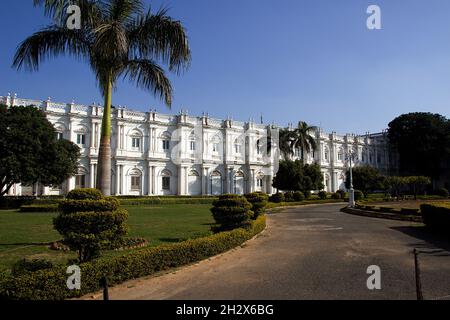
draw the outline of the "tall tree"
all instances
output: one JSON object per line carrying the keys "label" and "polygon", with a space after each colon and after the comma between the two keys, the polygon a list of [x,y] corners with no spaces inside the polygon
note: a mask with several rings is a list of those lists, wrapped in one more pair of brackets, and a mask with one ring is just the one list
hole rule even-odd
{"label": "tall tree", "polygon": [[444,117],[438,114],[424,113],[411,113],[402,115],[392,121],[389,125],[389,131],[388,135],[391,146],[398,151],[399,157],[399,173],[403,176],[426,176],[430,177],[434,180],[439,179],[448,169],[448,164],[450,160],[450,121]]}
{"label": "tall tree", "polygon": [[[354,188],[363,192],[366,197],[369,192],[384,189],[385,177],[380,173],[378,169],[370,166],[360,166],[352,169],[353,177],[353,184]],[[349,189],[350,187],[350,172],[348,171],[346,175],[346,188]]]}
{"label": "tall tree", "polygon": [[[53,19],[53,24],[35,33],[20,44],[14,59],[13,66],[19,69],[23,67],[31,71],[36,70],[45,59],[61,55],[68,55],[88,62],[95,75],[101,92],[104,98],[104,110],[101,133],[97,182],[97,187],[106,196],[111,195],[111,112],[112,92],[120,77],[126,77],[135,82],[137,86],[158,96],[170,107],[172,102],[172,86],[164,71],[157,63],[167,64],[169,70],[178,73],[189,66],[191,58],[187,35],[181,23],[168,16],[166,8],[153,13],[150,9],[146,12],[142,0],[34,0],[34,5],[44,7],[45,13]],[[81,12],[81,28],[72,30],[66,27],[66,13],[69,5],[77,5]]]}
{"label": "tall tree", "polygon": [[288,160],[280,161],[279,169],[273,181],[273,187],[280,190],[287,191],[300,191],[305,192],[315,190],[322,190],[324,186],[323,181],[323,176],[319,164],[311,164],[313,165],[304,164],[299,160],[294,161]]}
{"label": "tall tree", "polygon": [[58,141],[56,137],[56,131],[43,112],[32,106],[24,107],[8,107],[0,104],[0,197],[6,195],[14,184],[32,185],[39,182],[47,186],[56,186],[77,173],[78,166],[79,150],[78,146],[69,141],[64,140]]}
{"label": "tall tree", "polygon": [[294,131],[294,139],[293,148],[301,150],[301,160],[304,164],[305,160],[305,154],[317,149],[317,144],[315,138],[312,134],[317,130],[317,127],[308,125],[306,122],[300,121],[297,127]]}
{"label": "tall tree", "polygon": [[294,154],[293,147],[295,136],[295,132],[288,129],[281,129],[279,133],[279,146],[280,152],[284,159],[285,160],[289,160]]}

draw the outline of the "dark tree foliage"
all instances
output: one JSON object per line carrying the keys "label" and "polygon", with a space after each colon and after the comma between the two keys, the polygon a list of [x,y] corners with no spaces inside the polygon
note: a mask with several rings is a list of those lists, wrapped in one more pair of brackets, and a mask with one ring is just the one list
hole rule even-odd
{"label": "dark tree foliage", "polygon": [[64,140],[58,141],[56,137],[56,131],[43,112],[32,106],[8,107],[0,104],[0,196],[4,196],[14,184],[19,183],[30,185],[39,182],[47,186],[56,186],[77,173],[79,150],[78,146],[69,141]]}
{"label": "dark tree foliage", "polygon": [[[366,195],[371,192],[376,190],[380,190],[385,188],[384,184],[385,178],[377,169],[370,166],[359,166],[361,167],[356,167],[352,169],[353,177],[353,185],[354,189],[360,190]],[[350,175],[349,170],[346,175],[346,188],[349,189],[350,187]]]}
{"label": "dark tree foliage", "polygon": [[389,133],[388,135],[391,146],[398,150],[399,158],[399,173],[403,176],[425,176],[432,177],[433,180],[439,179],[446,170],[450,159],[450,121],[443,116],[438,114],[424,113],[412,113],[402,115],[392,121],[389,125]]}
{"label": "dark tree foliage", "polygon": [[273,187],[279,190],[288,191],[300,191],[305,192],[313,190],[321,190],[324,188],[323,181],[323,174],[321,173],[320,166],[316,164],[308,165],[309,164],[303,165],[302,161],[299,160],[295,161],[286,160],[280,162],[279,170],[273,182]]}

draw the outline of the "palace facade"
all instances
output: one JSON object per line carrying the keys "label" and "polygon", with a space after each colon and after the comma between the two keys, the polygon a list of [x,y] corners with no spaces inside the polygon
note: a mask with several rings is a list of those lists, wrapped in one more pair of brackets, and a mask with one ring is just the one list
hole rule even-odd
{"label": "palace facade", "polygon": [[[225,193],[233,193],[240,194],[257,191],[273,194],[272,181],[277,170],[280,157],[276,143],[272,143],[272,150],[267,152],[267,141],[277,141],[278,129],[275,125],[264,125],[253,122],[241,122],[230,119],[224,120],[211,119],[208,114],[200,117],[189,116],[186,112],[175,115],[160,114],[155,111],[147,112],[139,112],[117,106],[112,113],[112,195],[147,195],[151,196],[164,195],[217,195]],[[45,112],[49,121],[54,125],[59,139],[67,139],[77,144],[81,150],[78,174],[59,186],[51,188],[42,186],[28,187],[16,185],[10,190],[10,195],[61,195],[77,188],[95,187],[103,108],[97,105],[86,106],[73,103],[69,104],[17,98],[17,96],[0,97],[0,103],[8,105],[33,105]],[[378,168],[383,172],[389,172],[391,162],[386,133],[358,135],[339,135],[335,133],[328,134],[319,129],[315,135],[319,149],[307,155],[307,162],[320,164],[324,177],[325,191],[332,192],[345,188],[345,175],[349,165],[346,155],[350,151],[357,155],[358,160],[356,165],[367,164]],[[295,150],[294,160],[299,157],[300,152]]]}

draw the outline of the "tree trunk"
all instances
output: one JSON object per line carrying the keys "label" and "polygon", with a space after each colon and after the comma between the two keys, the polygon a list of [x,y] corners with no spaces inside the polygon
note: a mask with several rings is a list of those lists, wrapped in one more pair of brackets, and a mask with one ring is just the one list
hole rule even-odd
{"label": "tree trunk", "polygon": [[99,152],[98,162],[97,179],[96,188],[102,192],[104,196],[111,196],[111,112],[112,90],[112,77],[108,76],[108,82],[105,88],[105,102],[104,111],[101,130],[101,138]]}

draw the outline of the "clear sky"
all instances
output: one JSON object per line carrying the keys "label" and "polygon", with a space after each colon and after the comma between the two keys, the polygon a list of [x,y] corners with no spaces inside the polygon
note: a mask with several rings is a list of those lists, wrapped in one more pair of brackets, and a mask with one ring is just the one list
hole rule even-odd
{"label": "clear sky", "polygon": [[[237,120],[246,121],[251,118],[259,120],[262,112],[265,122],[283,125],[300,120],[322,126],[325,130],[346,133],[378,132],[387,127],[388,122],[400,114],[415,111],[431,111],[450,117],[450,0],[186,0],[145,1],[153,7],[168,6],[170,15],[182,21],[188,31],[193,57],[191,69],[182,76],[171,75],[175,92],[172,111],[167,110],[162,102],[126,81],[119,82],[112,103],[144,111],[155,108],[160,112],[177,113],[181,108],[188,109],[190,114],[200,116],[204,111],[217,118],[224,118],[228,115]],[[89,104],[102,101],[93,75],[88,66],[69,58],[61,58],[44,63],[38,73],[18,72],[10,67],[16,46],[27,36],[49,23],[40,9],[32,7],[32,0],[2,0],[0,27],[0,96],[15,91],[19,96],[44,100],[51,96],[53,101]],[[371,4],[380,5],[382,12],[382,30],[370,31],[366,28],[367,8]]]}

